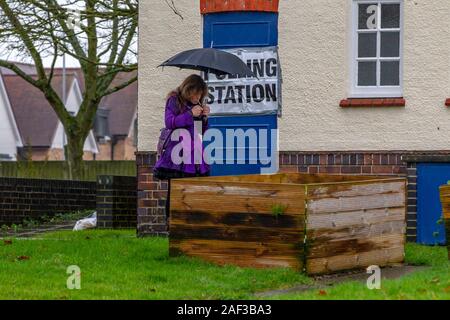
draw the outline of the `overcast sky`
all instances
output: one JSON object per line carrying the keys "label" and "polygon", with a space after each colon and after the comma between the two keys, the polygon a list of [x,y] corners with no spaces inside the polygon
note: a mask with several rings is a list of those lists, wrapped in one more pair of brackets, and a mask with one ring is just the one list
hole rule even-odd
{"label": "overcast sky", "polygon": [[[8,56],[8,57],[0,55],[0,59],[11,61],[29,63],[34,64],[34,62],[30,59],[24,61],[16,56],[12,55]],[[66,66],[67,68],[76,67],[80,67],[78,60],[77,60],[70,56],[66,54]],[[52,63],[53,59],[53,57],[48,57],[43,60],[44,66],[45,67],[50,67]],[[57,60],[55,67],[60,68],[63,66],[63,60],[60,56]]]}
{"label": "overcast sky", "polygon": [[[74,67],[80,67],[78,60],[68,55],[66,55],[66,66],[67,68]],[[53,58],[51,57],[44,59],[44,66],[46,67],[50,67],[52,63]],[[58,58],[56,63],[56,67],[62,67],[63,63],[63,60],[61,56],[60,58]]]}

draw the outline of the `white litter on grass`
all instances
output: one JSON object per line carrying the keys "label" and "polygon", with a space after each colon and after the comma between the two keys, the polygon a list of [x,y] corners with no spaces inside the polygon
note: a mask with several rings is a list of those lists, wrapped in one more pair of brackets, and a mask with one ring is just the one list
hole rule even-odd
{"label": "white litter on grass", "polygon": [[77,231],[94,228],[97,226],[97,222],[96,211],[89,216],[83,219],[77,221],[73,229],[73,231]]}

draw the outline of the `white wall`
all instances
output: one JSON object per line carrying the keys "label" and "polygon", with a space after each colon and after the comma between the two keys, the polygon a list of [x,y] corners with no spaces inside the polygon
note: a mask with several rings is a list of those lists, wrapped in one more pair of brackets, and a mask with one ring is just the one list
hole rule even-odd
{"label": "white wall", "polygon": [[[301,1],[285,0],[280,2],[279,36],[280,58],[283,70],[283,117],[280,121],[280,149],[286,151],[404,150],[450,150],[450,109],[444,106],[445,99],[450,96],[450,7],[445,0],[405,0],[404,5],[404,95],[407,105],[403,108],[339,108],[340,99],[348,98],[350,29],[350,0],[305,0]],[[185,49],[201,46],[201,20],[198,1],[176,0],[176,5],[182,11],[184,21],[174,15],[164,2],[140,1],[139,95],[139,151],[155,150],[158,133],[162,123],[165,93],[171,88],[176,86],[186,74],[167,68],[163,71],[154,67],[170,56]]]}
{"label": "white wall", "polygon": [[1,75],[0,76],[0,154],[7,154],[11,156],[13,161],[16,159],[17,147],[22,145],[17,128],[15,125],[15,120],[12,111],[9,106],[8,99],[3,82]]}
{"label": "white wall", "polygon": [[450,110],[444,106],[445,99],[450,96],[450,48],[447,44],[450,39],[450,7],[447,2],[438,0],[404,1],[404,94],[407,104],[405,108],[356,108],[344,109],[339,107],[339,101],[348,96],[348,69],[350,29],[347,25],[350,20],[350,0],[309,0],[307,1],[280,1],[279,42],[284,81],[283,92],[284,113],[280,123],[280,149],[285,150],[425,150],[450,149]]}
{"label": "white wall", "polygon": [[175,0],[174,2],[183,17],[183,21],[169,8],[165,1],[140,1],[139,34],[139,85],[138,90],[139,94],[138,105],[138,151],[155,151],[160,129],[163,125],[165,99],[168,92],[178,86],[186,76],[195,72],[188,70],[180,70],[176,68],[155,68],[160,64],[172,56],[181,51],[194,48],[202,47],[201,21],[199,0]]}
{"label": "white wall", "polygon": [[[76,80],[72,81],[70,90],[68,91],[68,95],[66,99],[66,109],[71,112],[77,115],[82,99],[82,95],[80,89]],[[63,139],[64,137],[64,144],[67,144],[67,139],[65,136],[64,130],[61,122],[58,120],[58,125],[56,130],[54,136],[52,144],[52,148],[61,149],[62,147]],[[94,153],[99,153],[95,140],[92,130],[91,130],[84,144],[84,151],[90,151]]]}

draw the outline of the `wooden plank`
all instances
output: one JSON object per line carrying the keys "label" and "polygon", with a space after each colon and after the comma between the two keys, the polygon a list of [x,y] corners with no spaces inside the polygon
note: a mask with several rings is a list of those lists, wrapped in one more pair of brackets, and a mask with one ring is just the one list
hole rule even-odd
{"label": "wooden plank", "polygon": [[313,240],[308,242],[307,251],[307,260],[321,258],[328,258],[330,259],[335,256],[344,255],[356,255],[364,252],[373,251],[394,247],[403,246],[405,235],[397,231],[397,233],[384,234],[370,237],[355,237],[352,239],[343,239],[327,241],[323,241]]}
{"label": "wooden plank", "polygon": [[303,215],[284,214],[277,216],[270,213],[262,213],[222,212],[191,211],[187,211],[171,210],[170,223],[173,225],[178,225],[182,226],[187,225],[218,226],[238,226],[255,227],[279,229],[279,232],[283,232],[283,230],[288,229],[296,230],[299,232],[304,229],[305,222],[303,216]]}
{"label": "wooden plank", "polygon": [[445,224],[446,228],[446,239],[448,254],[448,258],[450,261],[450,219],[446,218],[448,219],[444,219]]}
{"label": "wooden plank", "polygon": [[399,221],[394,221],[360,225],[346,226],[337,228],[325,229],[311,229],[307,231],[307,237],[313,245],[317,245],[323,243],[351,240],[354,239],[365,239],[383,235],[394,234],[404,234],[406,230],[406,223],[401,220]]}
{"label": "wooden plank", "polygon": [[368,225],[378,223],[396,221],[405,221],[405,207],[394,207],[392,208],[387,208],[364,210],[348,211],[327,213],[309,214],[307,218],[307,230],[316,229],[328,229],[346,227],[357,225]]}
{"label": "wooden plank", "polygon": [[348,175],[326,174],[311,174],[286,172],[286,173],[252,175],[223,176],[194,178],[184,179],[183,180],[195,181],[226,182],[251,182],[266,183],[289,184],[304,184],[329,183],[359,181],[365,181],[395,179],[397,179],[392,177],[371,175]]}
{"label": "wooden plank", "polygon": [[450,185],[443,185],[439,187],[441,196],[446,197],[446,196],[450,196]]}
{"label": "wooden plank", "polygon": [[348,255],[341,255],[330,257],[314,259],[308,259],[306,266],[307,273],[310,275],[315,275],[360,268],[366,268],[371,265],[376,265],[381,267],[401,263],[404,261],[404,246],[397,246],[384,249],[371,251]]}
{"label": "wooden plank", "polygon": [[176,210],[180,211],[193,210],[224,212],[272,213],[272,206],[278,205],[282,205],[286,207],[285,214],[304,214],[304,187],[295,185],[276,185],[244,183],[234,183],[230,186],[220,182],[205,182],[205,184],[199,184],[199,182],[178,180],[173,182],[171,190],[171,210]]}
{"label": "wooden plank", "polygon": [[375,209],[391,207],[406,207],[405,181],[403,179],[399,181],[377,181],[352,184],[319,185],[307,186],[307,198],[308,216],[313,214]]}
{"label": "wooden plank", "polygon": [[258,241],[267,242],[290,243],[294,244],[303,241],[303,237],[302,232],[295,230],[289,230],[289,231],[270,228],[253,228],[244,226],[240,227],[236,226],[230,227],[205,226],[197,225],[170,225],[170,235],[171,239],[179,240],[188,239],[218,240],[241,241]]}
{"label": "wooden plank", "polygon": [[443,211],[442,217],[445,219],[450,219],[450,203],[448,202],[444,202],[440,204],[442,204],[442,213]]}
{"label": "wooden plank", "polygon": [[246,182],[269,183],[274,183],[278,184],[283,183],[289,183],[288,177],[282,173],[277,174],[259,174],[247,175],[225,176],[213,176],[207,177],[193,178],[183,179],[183,181],[192,181],[205,183],[206,182],[227,182],[225,183],[234,182]]}
{"label": "wooden plank", "polygon": [[285,173],[287,182],[288,180],[290,183],[299,184],[306,184],[329,183],[327,184],[341,182],[364,181],[380,180],[393,179],[385,176],[363,175],[350,175],[316,174],[294,173]]}
{"label": "wooden plank", "polygon": [[259,242],[217,241],[193,239],[191,240],[178,240],[170,239],[170,253],[172,257],[180,254],[184,254],[220,264],[234,264],[243,267],[255,267],[259,268],[274,267],[289,267],[294,268],[300,271],[302,268],[302,246],[291,244],[279,244]]}
{"label": "wooden plank", "polygon": [[448,259],[450,260],[450,185],[443,185],[439,187],[440,191],[440,198],[442,206],[442,210],[443,212],[442,216],[444,220],[445,226],[446,239],[448,255]]}
{"label": "wooden plank", "polygon": [[334,198],[315,200],[307,200],[308,214],[312,214],[344,212],[359,210],[370,210],[391,207],[405,207],[405,194],[403,193],[396,193],[378,194],[365,196],[338,198]]}
{"label": "wooden plank", "polygon": [[349,183],[313,185],[307,185],[307,196],[308,200],[312,199],[317,200],[325,198],[338,198],[347,197],[366,196],[373,195],[405,192],[406,188],[406,180],[402,179],[378,181],[360,181]]}

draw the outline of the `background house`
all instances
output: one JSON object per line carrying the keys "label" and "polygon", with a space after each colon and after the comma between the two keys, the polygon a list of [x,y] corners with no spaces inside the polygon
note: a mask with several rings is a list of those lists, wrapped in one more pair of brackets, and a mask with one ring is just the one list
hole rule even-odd
{"label": "background house", "polygon": [[[0,117],[3,121],[0,127],[1,138],[0,143],[0,154],[2,160],[30,159],[34,160],[64,160],[62,144],[67,142],[62,126],[55,113],[41,92],[8,69],[0,68]],[[135,147],[137,142],[136,131],[137,84],[134,84],[102,100],[97,117],[95,126],[85,142],[83,160],[134,160]],[[80,68],[66,68],[66,108],[75,115],[81,103],[84,87],[84,80]],[[52,85],[60,97],[62,97],[62,69],[55,69]],[[16,63],[21,69],[31,75],[36,73],[33,65],[21,63]],[[127,74],[119,74],[115,81],[121,81],[131,76]],[[101,126],[102,121],[107,125]]]}
{"label": "background house", "polygon": [[280,171],[317,173],[397,175],[408,177],[408,201],[407,230],[408,240],[426,243],[442,243],[445,230],[438,220],[441,214],[437,186],[450,180],[450,111],[444,104],[450,93],[450,47],[446,45],[450,37],[450,7],[440,0],[420,1],[387,0],[379,1],[340,0],[273,1],[267,0],[257,2],[208,0],[195,1],[177,0],[176,5],[184,19],[180,19],[164,2],[156,3],[140,2],[140,28],[147,31],[140,34],[139,122],[139,138],[137,164],[140,169],[140,229],[143,234],[163,232],[163,223],[157,224],[151,222],[163,217],[163,208],[151,192],[147,192],[152,188],[164,190],[165,184],[153,185],[150,179],[159,129],[163,124],[163,101],[167,92],[178,85],[189,72],[168,68],[163,71],[154,67],[180,51],[205,45],[207,36],[216,40],[206,43],[219,47],[223,44],[232,44],[235,38],[241,40],[240,46],[253,45],[244,41],[260,31],[260,42],[267,41],[268,18],[250,26],[247,18],[258,12],[263,16],[276,17],[275,30],[283,74],[283,115],[277,119]]}
{"label": "background house", "polygon": [[[136,82],[102,99],[97,116],[94,130],[100,151],[95,160],[134,160],[137,144],[137,105],[138,93],[137,89],[138,85]],[[113,85],[119,84],[135,76],[135,73],[119,73],[115,79]]]}

